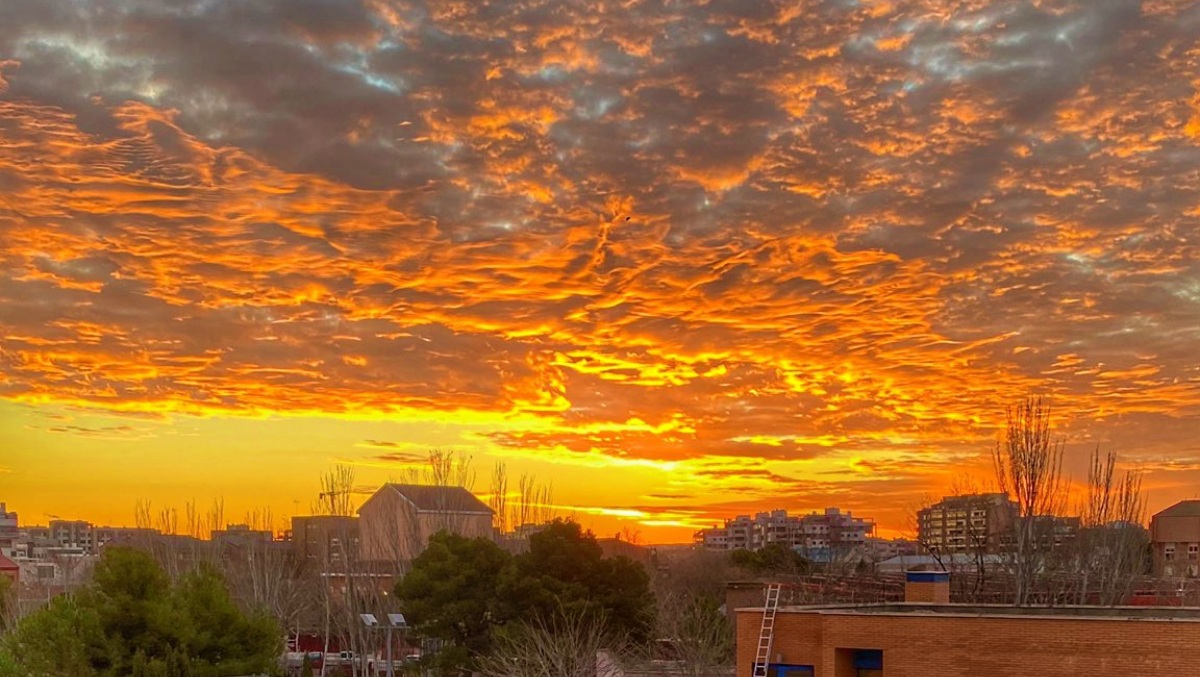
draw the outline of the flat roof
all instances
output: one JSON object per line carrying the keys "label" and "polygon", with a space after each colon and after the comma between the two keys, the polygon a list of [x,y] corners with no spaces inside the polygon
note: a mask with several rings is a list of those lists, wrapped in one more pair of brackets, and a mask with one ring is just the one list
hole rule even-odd
{"label": "flat roof", "polygon": [[[778,613],[846,615],[942,616],[947,617],[1034,618],[1074,618],[1084,620],[1119,620],[1200,622],[1200,607],[1145,607],[1057,606],[1053,607],[1041,606],[1018,607],[1009,605],[896,603],[862,605],[788,606],[779,606]],[[738,608],[738,612],[760,612],[762,607]]]}

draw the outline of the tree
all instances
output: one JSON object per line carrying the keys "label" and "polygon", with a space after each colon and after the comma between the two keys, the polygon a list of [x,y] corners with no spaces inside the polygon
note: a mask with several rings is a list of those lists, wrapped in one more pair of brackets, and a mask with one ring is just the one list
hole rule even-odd
{"label": "tree", "polygon": [[594,536],[573,522],[558,520],[531,537],[529,551],[514,558],[488,539],[470,539],[444,532],[434,535],[425,551],[414,560],[410,572],[396,585],[396,595],[416,635],[445,642],[436,660],[443,670],[462,670],[477,666],[479,658],[490,653],[498,629],[515,621],[548,623],[559,615],[578,616],[642,644],[650,638],[654,617],[654,601],[650,593],[647,574],[640,565],[625,558],[604,559]]}
{"label": "tree", "polygon": [[4,575],[0,575],[0,634],[16,623],[15,622],[18,607],[17,591],[12,579]]}
{"label": "tree", "polygon": [[4,639],[4,650],[19,675],[27,677],[123,677],[140,672],[146,677],[221,677],[225,675],[270,671],[278,655],[278,629],[267,616],[245,615],[235,607],[218,573],[208,568],[186,576],[174,587],[149,554],[126,548],[107,548],[97,566],[93,583],[76,594],[57,598],[45,608],[27,617]]}
{"label": "tree", "polygon": [[1058,514],[1062,509],[1066,494],[1066,485],[1062,477],[1063,441],[1053,437],[1050,430],[1050,407],[1042,398],[1028,398],[1019,405],[1006,409],[1006,427],[1002,438],[994,448],[993,459],[998,484],[1001,490],[1012,496],[1017,505],[1017,514],[1013,531],[1015,549],[1012,553],[1012,573],[1014,581],[1014,603],[1019,606],[1027,604],[1036,578],[1042,570],[1047,553],[1054,543],[1042,531],[1052,520],[1038,519]]}
{"label": "tree", "polygon": [[6,666],[0,673],[3,677],[59,677],[66,674],[75,677],[95,677],[110,665],[107,643],[99,617],[95,609],[81,603],[75,596],[63,595],[52,600],[46,607],[22,619],[14,629],[3,637],[0,665]]}
{"label": "tree", "polygon": [[562,609],[548,617],[538,616],[525,621],[511,624],[497,635],[495,650],[480,660],[480,672],[486,677],[593,677],[620,674],[619,667],[628,651],[628,645],[603,617],[590,614],[584,609],[569,610]]}
{"label": "tree", "polygon": [[1098,447],[1093,452],[1089,464],[1088,477],[1082,510],[1082,528],[1075,544],[1075,561],[1079,578],[1078,603],[1085,604],[1094,596],[1100,604],[1113,606],[1122,603],[1132,590],[1134,583],[1144,571],[1144,552],[1148,544],[1148,537],[1141,525],[1145,519],[1146,503],[1139,474],[1128,472],[1121,476],[1116,475],[1117,456],[1112,451],[1102,456]]}
{"label": "tree", "polygon": [[217,677],[221,675],[269,672],[279,651],[278,625],[265,613],[244,614],[234,603],[222,577],[214,567],[204,567],[184,579],[173,593],[171,601],[183,614],[185,621],[178,631],[176,644],[167,656],[168,673],[175,669],[180,677]]}
{"label": "tree", "polygon": [[400,600],[408,623],[418,637],[438,639],[450,643],[437,656],[438,665],[445,670],[461,670],[471,665],[473,657],[489,653],[492,627],[508,619],[499,616],[497,590],[501,574],[511,563],[511,556],[490,540],[482,538],[470,539],[444,531],[433,536],[424,552],[413,561],[412,570],[396,585],[396,595]]}
{"label": "tree", "polygon": [[569,613],[579,610],[595,618],[603,617],[610,626],[622,628],[636,644],[649,640],[654,620],[654,601],[650,593],[648,575],[640,564],[623,557],[605,559],[594,535],[573,521],[556,519],[530,538],[530,550],[514,558],[513,566],[501,582],[503,598],[511,617],[525,617],[535,615],[548,620],[561,610]]}
{"label": "tree", "polygon": [[731,553],[731,560],[734,565],[744,568],[756,574],[766,573],[795,575],[808,573],[811,568],[811,564],[807,559],[784,543],[772,542],[757,550],[736,550]]}
{"label": "tree", "polygon": [[734,661],[735,645],[732,625],[715,597],[705,593],[673,592],[661,596],[659,600],[658,627],[658,636],[669,641],[681,675],[689,677],[714,677],[728,674]]}
{"label": "tree", "polygon": [[183,621],[177,608],[169,603],[170,582],[162,568],[147,553],[129,548],[110,548],[105,551],[94,572],[92,587],[80,593],[80,603],[95,610],[106,639],[106,646],[113,670],[130,669],[135,652],[142,651],[149,660],[165,657]]}
{"label": "tree", "polygon": [[488,503],[495,513],[496,527],[501,534],[508,534],[526,526],[542,524],[554,518],[553,495],[552,485],[540,483],[534,476],[526,473],[519,477],[516,489],[515,502],[509,492],[509,483],[507,467],[503,462],[498,462],[494,465]]}

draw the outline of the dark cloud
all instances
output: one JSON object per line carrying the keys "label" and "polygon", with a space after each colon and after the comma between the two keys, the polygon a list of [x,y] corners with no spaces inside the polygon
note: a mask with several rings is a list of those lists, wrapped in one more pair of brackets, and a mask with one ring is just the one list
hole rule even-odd
{"label": "dark cloud", "polygon": [[[932,13],[929,3],[612,3],[281,0],[260,3],[15,0],[0,7],[0,396],[105,408],[121,414],[290,411],[480,414],[516,422],[479,433],[490,450],[696,470],[696,480],[759,499],[774,484],[803,501],[923,488],[941,464],[986,447],[1005,403],[1030,392],[1053,393],[1076,435],[1106,439],[1156,464],[1200,412],[1200,227],[1200,83],[1194,72],[1200,13],[1171,1],[958,2]],[[804,488],[793,478],[810,465],[826,479],[851,472],[855,483]],[[408,462],[402,449],[380,460]]]}

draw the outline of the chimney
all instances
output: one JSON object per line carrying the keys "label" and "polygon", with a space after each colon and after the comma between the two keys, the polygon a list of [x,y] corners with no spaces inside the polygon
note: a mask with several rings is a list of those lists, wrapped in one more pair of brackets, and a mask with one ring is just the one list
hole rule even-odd
{"label": "chimney", "polygon": [[943,571],[906,571],[905,595],[904,599],[905,603],[924,604],[950,604],[949,572]]}

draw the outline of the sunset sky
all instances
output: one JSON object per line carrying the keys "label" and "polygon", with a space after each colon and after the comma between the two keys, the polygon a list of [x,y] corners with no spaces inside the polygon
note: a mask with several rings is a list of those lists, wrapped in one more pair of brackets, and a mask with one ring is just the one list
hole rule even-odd
{"label": "sunset sky", "polygon": [[364,490],[401,474],[433,447],[471,455],[483,494],[495,460],[554,484],[554,504],[605,534],[628,526],[654,542],[687,541],[695,528],[755,509],[815,510],[834,505],[876,518],[885,534],[902,534],[914,503],[967,475],[984,476],[1004,407],[1031,393],[1050,395],[1073,477],[1097,443],[1143,473],[1152,510],[1200,494],[1200,4],[1178,0],[435,1],[345,0],[3,0],[0,13],[0,498],[28,524],[58,516],[127,525],[139,499],[161,508],[224,498],[227,517],[269,508],[278,520],[312,506],[323,470],[351,463]]}

